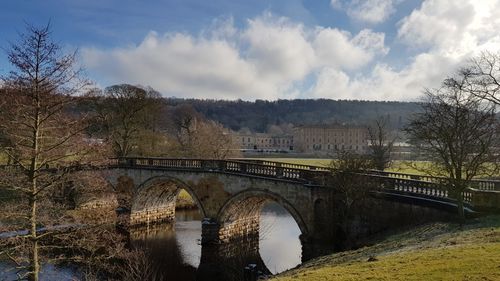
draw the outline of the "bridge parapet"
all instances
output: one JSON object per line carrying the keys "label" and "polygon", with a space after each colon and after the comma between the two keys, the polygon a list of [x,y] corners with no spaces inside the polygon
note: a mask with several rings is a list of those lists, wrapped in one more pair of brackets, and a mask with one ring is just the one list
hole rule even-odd
{"label": "bridge parapet", "polygon": [[[444,179],[435,177],[433,181],[426,181],[414,179],[407,177],[392,177],[388,175],[381,175],[369,174],[359,174],[366,177],[366,181],[378,187],[381,191],[390,193],[395,196],[410,198],[417,200],[426,200],[430,203],[434,202],[443,207],[450,210],[456,209],[457,200],[456,195],[451,192]],[[491,211],[496,212],[500,211],[500,191],[493,188],[496,182],[480,181],[473,181],[473,188],[469,188],[462,193],[464,205],[467,211]]]}
{"label": "bridge parapet", "polygon": [[248,159],[247,159],[236,158],[231,160],[234,160],[244,162],[254,163],[269,166],[283,167],[297,169],[315,171],[325,171],[327,172],[331,170],[328,167],[312,165],[307,165],[292,163],[290,163],[274,161],[255,159]]}
{"label": "bridge parapet", "polygon": [[[188,159],[156,158],[135,157],[117,158],[115,165],[122,168],[133,168],[200,171],[211,172],[216,172],[259,177],[276,180],[283,180],[318,186],[326,185],[330,173],[328,169],[324,167],[293,164],[259,160],[240,160]],[[443,204],[448,207],[457,203],[456,196],[449,191],[446,178],[371,170],[359,175],[366,177],[366,183],[375,184],[379,190],[397,195],[407,195],[424,200],[431,200],[436,204]],[[500,197],[500,181],[480,180],[473,180],[471,187],[462,193],[465,206],[470,209],[500,209],[500,206],[495,206],[489,203],[484,207],[485,202],[496,202],[495,198]],[[478,191],[491,191],[480,195],[482,199],[474,199],[475,195],[481,193]]]}
{"label": "bridge parapet", "polygon": [[182,159],[160,158],[130,157],[126,157],[116,159],[115,166],[122,168],[138,168],[155,169],[190,170],[212,172],[219,172],[236,174],[253,176],[257,176],[279,180],[286,180],[308,184],[320,184],[324,183],[324,179],[327,174],[326,171],[308,170],[293,168],[285,166],[273,165],[267,165],[259,163],[255,163],[244,161],[228,160],[206,159]]}
{"label": "bridge parapet", "polygon": [[[398,179],[409,180],[428,182],[439,184],[445,183],[448,180],[444,177],[439,177],[423,175],[401,173],[397,172],[393,172],[374,170],[370,170],[364,173],[371,175],[380,176]],[[236,159],[237,161],[241,161],[253,163],[257,163],[263,165],[269,166],[284,167],[296,169],[312,171],[319,172],[328,172],[331,170],[327,167],[321,166],[308,165],[304,165],[291,163],[286,163],[274,161],[254,159]],[[471,188],[479,190],[492,191],[500,191],[500,180],[480,179],[473,179],[472,181]]]}
{"label": "bridge parapet", "polygon": [[[429,182],[443,185],[448,181],[447,178],[443,177],[428,176],[424,175],[408,174],[396,172],[390,172],[374,170],[370,170],[366,174],[383,176],[393,178],[407,180],[413,180],[425,182]],[[471,188],[479,190],[494,191],[500,191],[500,181],[496,180],[476,179],[471,180]]]}

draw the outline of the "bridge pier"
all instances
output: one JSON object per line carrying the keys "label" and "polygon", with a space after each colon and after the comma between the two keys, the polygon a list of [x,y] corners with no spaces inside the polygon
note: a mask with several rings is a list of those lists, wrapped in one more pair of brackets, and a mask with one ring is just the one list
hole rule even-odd
{"label": "bridge pier", "polygon": [[219,231],[220,227],[216,220],[211,218],[203,218],[202,223],[202,230],[201,241],[202,245],[218,244],[219,242]]}
{"label": "bridge pier", "polygon": [[214,219],[210,218],[204,218],[202,222],[202,244],[214,244],[237,243],[240,241],[247,241],[254,239],[258,241],[259,235],[260,219],[259,215],[253,215],[255,216],[238,218],[231,222],[222,224],[222,225]]}

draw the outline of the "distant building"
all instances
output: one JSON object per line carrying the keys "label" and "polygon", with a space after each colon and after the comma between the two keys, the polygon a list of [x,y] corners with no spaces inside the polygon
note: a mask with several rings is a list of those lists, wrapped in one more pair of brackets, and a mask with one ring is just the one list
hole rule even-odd
{"label": "distant building", "polygon": [[297,149],[299,152],[310,153],[325,153],[323,154],[333,153],[339,150],[350,150],[359,153],[367,153],[368,149],[368,133],[366,127],[358,126],[349,126],[337,124],[332,125],[322,125],[300,126],[295,128],[294,138]]}
{"label": "distant building", "polygon": [[284,151],[293,150],[293,136],[289,135],[274,135],[262,133],[245,134],[236,133],[232,134],[233,142],[239,150],[251,150],[274,151]]}
{"label": "distant building", "polygon": [[252,133],[248,134],[238,133],[231,134],[236,149],[250,151],[264,151],[268,152],[279,151],[290,151],[306,153],[317,153],[324,154],[333,153],[339,150],[350,150],[360,153],[366,153],[368,148],[368,135],[366,127],[339,125],[323,125],[301,126],[295,128],[293,135],[275,135],[263,133]]}

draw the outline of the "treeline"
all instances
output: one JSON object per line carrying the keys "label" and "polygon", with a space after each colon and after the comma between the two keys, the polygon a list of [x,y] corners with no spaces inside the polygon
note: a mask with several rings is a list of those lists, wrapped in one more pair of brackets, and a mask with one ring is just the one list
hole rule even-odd
{"label": "treeline", "polygon": [[232,151],[231,136],[227,134],[227,129],[217,122],[206,118],[189,104],[170,105],[158,92],[151,88],[126,84],[112,85],[104,89],[95,89],[89,94],[78,97],[78,101],[69,111],[76,116],[90,116],[86,132],[89,138],[102,142],[108,146],[114,157],[132,156],[195,157],[200,157],[221,159],[231,156],[239,156]]}
{"label": "treeline", "polygon": [[254,132],[266,132],[273,125],[280,126],[284,124],[303,125],[343,123],[362,125],[368,124],[383,116],[388,122],[388,128],[392,130],[402,128],[406,123],[409,116],[419,110],[418,104],[414,102],[361,101],[355,100],[305,99],[268,101],[260,100],[253,102],[239,100],[235,101],[217,100],[183,99],[170,98],[166,100],[169,105],[190,104],[199,112],[209,119],[219,122],[231,130],[238,131],[246,128]]}

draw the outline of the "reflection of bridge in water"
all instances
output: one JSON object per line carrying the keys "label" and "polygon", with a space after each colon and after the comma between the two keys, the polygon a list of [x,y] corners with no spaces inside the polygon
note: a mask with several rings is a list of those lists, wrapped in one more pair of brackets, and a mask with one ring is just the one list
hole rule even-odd
{"label": "reflection of bridge in water", "polygon": [[[339,201],[343,195],[333,186],[327,186],[329,174],[327,168],[262,161],[186,159],[139,158],[122,158],[109,168],[108,179],[116,186],[129,186],[132,190],[130,225],[146,225],[160,221],[170,221],[174,219],[176,197],[181,189],[186,190],[195,201],[203,217],[202,228],[202,244],[221,248],[240,243],[252,248],[256,236],[258,249],[259,218],[261,209],[266,202],[273,201],[285,208],[295,220],[301,232],[301,239],[303,246],[303,260],[307,260],[314,255],[314,246],[326,242],[346,240],[345,232],[358,238],[394,226],[423,222],[453,216],[456,212],[456,201],[449,193],[442,179],[438,178],[374,171],[358,176],[363,180],[359,184],[361,188],[369,185],[377,187],[372,193],[371,204],[367,205],[359,216],[364,218],[366,222],[356,222],[350,231],[344,230],[346,223],[341,221]],[[500,184],[492,181],[475,181],[473,186],[464,193],[465,206],[469,212],[480,211],[500,206]]]}
{"label": "reflection of bridge in water", "polygon": [[175,231],[172,224],[168,223],[154,224],[146,226],[135,227],[130,229],[130,240],[133,246],[145,249],[151,261],[150,269],[155,280],[162,280],[166,279],[179,280],[205,280],[210,281],[217,280],[221,281],[242,280],[254,280],[257,278],[250,278],[253,273],[252,270],[244,270],[249,267],[255,267],[255,273],[270,275],[270,271],[268,270],[259,253],[259,242],[258,237],[247,237],[247,241],[239,241],[239,243],[207,244],[201,245],[201,257],[196,262],[190,261],[186,261],[190,253],[182,251],[179,241],[177,241]]}

